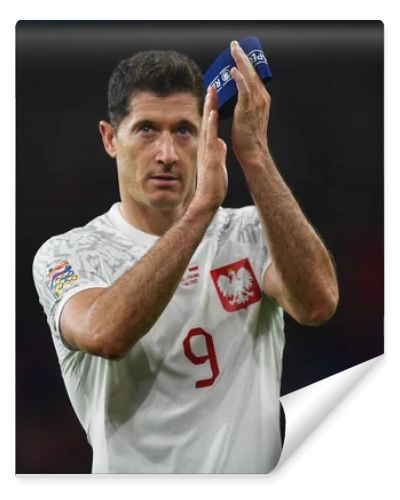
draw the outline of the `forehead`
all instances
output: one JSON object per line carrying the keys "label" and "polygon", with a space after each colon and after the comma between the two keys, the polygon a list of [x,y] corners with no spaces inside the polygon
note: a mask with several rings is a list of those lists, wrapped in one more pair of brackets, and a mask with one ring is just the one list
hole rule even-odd
{"label": "forehead", "polygon": [[165,96],[159,96],[148,91],[135,94],[130,101],[130,111],[127,117],[129,121],[135,120],[148,120],[153,121],[169,119],[173,121],[187,120],[195,122],[202,119],[199,110],[199,106],[198,99],[194,94],[184,92],[175,93]]}

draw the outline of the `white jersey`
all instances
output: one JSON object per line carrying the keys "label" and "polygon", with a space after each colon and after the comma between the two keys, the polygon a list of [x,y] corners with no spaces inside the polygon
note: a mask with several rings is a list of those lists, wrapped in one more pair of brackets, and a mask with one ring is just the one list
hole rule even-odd
{"label": "white jersey", "polygon": [[33,267],[35,284],[50,326],[64,381],[72,404],[93,449],[93,473],[267,473],[277,464],[281,451],[279,395],[284,341],[282,309],[262,292],[262,276],[270,262],[256,208],[219,209],[191,260],[173,297],[150,331],[137,342],[122,359],[111,360],[70,349],[62,337],[59,324],[62,309],[69,298],[85,289],[109,286],[134,265],[157,242],[158,237],[136,230],[121,216],[117,202],[109,211],[86,225],[50,239],[38,250]]}

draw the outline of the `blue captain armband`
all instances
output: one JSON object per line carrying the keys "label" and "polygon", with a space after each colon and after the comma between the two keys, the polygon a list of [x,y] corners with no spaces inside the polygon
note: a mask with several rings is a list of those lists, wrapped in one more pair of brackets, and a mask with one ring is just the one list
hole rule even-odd
{"label": "blue captain armband", "polygon": [[[236,67],[236,63],[231,54],[230,48],[227,48],[218,56],[206,72],[203,78],[206,89],[211,85],[217,89],[219,118],[224,119],[231,117],[237,101],[237,86],[230,73],[231,67]],[[264,83],[268,82],[273,77],[259,40],[255,36],[251,36],[239,41],[239,44],[245,52],[259,76]]]}

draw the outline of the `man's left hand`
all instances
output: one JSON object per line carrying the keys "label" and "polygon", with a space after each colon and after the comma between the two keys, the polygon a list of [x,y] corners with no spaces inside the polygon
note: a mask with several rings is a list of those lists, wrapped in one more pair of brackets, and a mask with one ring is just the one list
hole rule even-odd
{"label": "man's left hand", "polygon": [[260,154],[264,154],[268,152],[267,140],[267,129],[271,99],[262,81],[256,72],[250,61],[245,53],[238,43],[234,41],[231,44],[231,53],[236,62],[237,67],[232,68],[231,74],[237,85],[238,89],[238,98],[234,113],[232,129],[232,144],[233,150],[238,160],[243,167],[255,160],[259,158]]}

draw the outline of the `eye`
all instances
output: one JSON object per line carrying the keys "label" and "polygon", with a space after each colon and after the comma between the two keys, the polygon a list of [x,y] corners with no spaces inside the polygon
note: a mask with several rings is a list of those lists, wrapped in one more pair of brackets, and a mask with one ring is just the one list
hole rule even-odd
{"label": "eye", "polygon": [[141,126],[139,130],[143,133],[145,134],[149,134],[150,133],[154,130],[152,126],[147,124],[145,124]]}
{"label": "eye", "polygon": [[138,126],[136,130],[140,137],[147,140],[148,139],[152,139],[156,136],[157,130],[155,126],[153,124],[149,123],[143,123],[139,125]]}
{"label": "eye", "polygon": [[177,134],[181,136],[187,136],[191,134],[191,130],[186,126],[181,126],[177,128]]}

